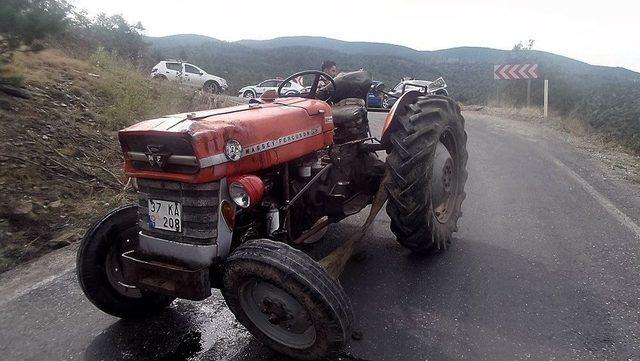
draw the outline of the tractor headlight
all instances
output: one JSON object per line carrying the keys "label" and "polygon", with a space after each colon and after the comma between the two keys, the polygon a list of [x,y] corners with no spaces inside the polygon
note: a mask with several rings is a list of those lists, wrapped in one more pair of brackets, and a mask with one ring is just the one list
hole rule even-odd
{"label": "tractor headlight", "polygon": [[238,206],[242,208],[246,208],[259,203],[264,193],[264,184],[259,177],[252,175],[245,175],[230,180],[229,191],[229,195],[232,201]]}
{"label": "tractor headlight", "polygon": [[251,204],[251,200],[249,195],[240,183],[232,183],[229,188],[229,194],[234,203],[240,207],[245,208],[249,207]]}
{"label": "tractor headlight", "polygon": [[237,161],[241,158],[242,154],[242,146],[237,140],[231,139],[226,142],[224,149],[224,153],[227,158],[232,161]]}

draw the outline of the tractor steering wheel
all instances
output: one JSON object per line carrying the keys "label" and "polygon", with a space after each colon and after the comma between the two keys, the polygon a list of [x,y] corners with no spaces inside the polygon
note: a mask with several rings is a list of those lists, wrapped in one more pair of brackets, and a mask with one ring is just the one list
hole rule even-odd
{"label": "tractor steering wheel", "polygon": [[[278,97],[300,97],[310,99],[317,99],[316,97],[318,90],[318,86],[321,78],[324,78],[329,81],[331,86],[327,85],[322,89],[325,94],[321,100],[327,101],[331,99],[335,93],[336,85],[332,77],[324,72],[315,70],[308,70],[293,74],[281,82],[277,90]],[[282,89],[284,88],[285,84],[294,79],[306,75],[315,75],[315,76],[308,93],[282,94]]]}

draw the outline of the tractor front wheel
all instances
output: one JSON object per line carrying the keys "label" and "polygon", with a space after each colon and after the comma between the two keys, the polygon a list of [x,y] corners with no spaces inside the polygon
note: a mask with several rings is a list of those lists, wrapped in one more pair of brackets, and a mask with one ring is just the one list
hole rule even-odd
{"label": "tractor front wheel", "polygon": [[140,318],[159,313],[172,303],[173,298],[139,289],[125,282],[122,267],[122,253],[135,248],[138,242],[137,205],[131,205],[115,209],[93,225],[82,240],[77,257],[77,276],[82,290],[88,299],[102,311],[111,315],[122,318]]}
{"label": "tractor front wheel", "polygon": [[227,304],[238,320],[259,340],[276,351],[297,359],[310,360],[317,360],[339,351],[344,347],[348,339],[353,317],[351,305],[344,291],[338,282],[329,276],[320,265],[304,253],[285,244],[265,239],[256,239],[244,243],[235,250],[225,263],[222,292]]}
{"label": "tractor front wheel", "polygon": [[468,156],[466,148],[467,135],[464,129],[464,119],[461,114],[459,105],[448,97],[433,95],[418,97],[415,102],[406,106],[389,131],[392,147],[386,163],[391,176],[390,182],[386,185],[389,197],[386,209],[391,221],[391,229],[400,244],[413,251],[422,253],[444,249],[451,243],[453,232],[458,231],[457,222],[461,215],[461,204],[465,197],[464,187],[467,179],[466,165]]}

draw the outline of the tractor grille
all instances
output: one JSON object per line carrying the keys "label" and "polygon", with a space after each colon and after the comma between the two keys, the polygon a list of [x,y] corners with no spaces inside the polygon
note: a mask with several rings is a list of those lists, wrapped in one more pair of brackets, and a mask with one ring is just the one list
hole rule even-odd
{"label": "tractor grille", "polygon": [[[189,141],[183,138],[173,137],[144,136],[134,137],[123,137],[121,140],[125,146],[127,158],[131,160],[131,164],[135,169],[143,171],[164,171],[174,173],[185,173],[190,174],[197,173],[200,169],[191,144]],[[169,157],[165,166],[161,169],[155,167],[147,160],[146,155],[149,151],[148,146],[156,146],[162,152],[174,157]],[[182,161],[175,161],[174,158],[182,158]]]}
{"label": "tractor grille", "polygon": [[[164,181],[141,179],[137,179],[139,200],[138,215],[140,228],[144,234],[155,237],[182,243],[205,245],[215,244],[217,236],[218,206],[219,202],[219,182],[200,184],[191,184],[169,181]],[[149,199],[181,202],[182,208],[182,232],[175,232],[152,228],[149,221],[148,206]]]}

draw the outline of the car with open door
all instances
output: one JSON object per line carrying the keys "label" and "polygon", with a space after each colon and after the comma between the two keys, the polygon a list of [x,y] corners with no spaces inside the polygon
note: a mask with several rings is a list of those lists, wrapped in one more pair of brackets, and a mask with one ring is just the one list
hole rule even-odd
{"label": "car with open door", "polygon": [[166,60],[160,62],[153,67],[150,76],[155,79],[166,80],[173,80],[190,87],[202,89],[209,92],[216,93],[225,92],[228,88],[228,84],[225,79],[208,73],[195,65],[175,60]]}

